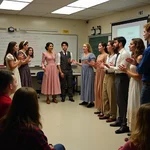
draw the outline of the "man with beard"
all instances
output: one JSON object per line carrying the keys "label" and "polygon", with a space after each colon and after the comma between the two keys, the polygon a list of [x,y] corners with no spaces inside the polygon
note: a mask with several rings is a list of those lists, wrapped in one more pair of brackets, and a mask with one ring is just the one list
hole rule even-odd
{"label": "man with beard", "polygon": [[123,65],[127,67],[128,68],[129,63],[125,60],[130,57],[130,55],[124,48],[124,47],[126,43],[126,39],[123,37],[117,37],[115,38],[114,39],[114,47],[118,52],[115,62],[115,64],[108,66],[107,64],[106,67],[110,68],[115,71],[116,76],[115,78],[116,96],[116,101],[118,106],[119,112],[119,116],[116,122],[111,124],[110,125],[110,126],[115,127],[120,127],[119,129],[115,131],[116,134],[125,133],[125,132],[129,132],[129,127],[127,125],[127,121],[126,116],[127,110],[128,92],[129,82],[129,78],[127,74],[119,70],[119,66]]}

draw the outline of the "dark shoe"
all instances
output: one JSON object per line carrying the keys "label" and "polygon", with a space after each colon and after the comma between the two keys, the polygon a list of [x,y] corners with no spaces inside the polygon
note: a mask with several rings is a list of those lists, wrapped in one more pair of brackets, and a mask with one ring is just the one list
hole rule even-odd
{"label": "dark shoe", "polygon": [[105,115],[101,112],[102,113],[98,114],[98,117],[101,117]]}
{"label": "dark shoe", "polygon": [[93,113],[95,114],[100,114],[102,112],[98,111],[96,112]]}
{"label": "dark shoe", "polygon": [[122,126],[117,130],[114,132],[117,134],[125,133],[129,132],[129,127],[127,126]]}
{"label": "dark shoe", "polygon": [[46,103],[49,104],[50,104],[50,100],[46,100]]}
{"label": "dark shoe", "polygon": [[128,133],[127,136],[131,136],[131,133]]}
{"label": "dark shoe", "polygon": [[98,118],[101,120],[108,119],[110,117],[106,115],[103,116]]}
{"label": "dark shoe", "polygon": [[87,106],[87,108],[91,108],[94,107],[94,103],[89,103]]}
{"label": "dark shoe", "polygon": [[73,98],[69,98],[69,101],[74,102],[74,99]]}
{"label": "dark shoe", "polygon": [[59,102],[55,99],[57,98],[55,98],[51,100],[53,101],[51,102],[57,103]]}
{"label": "dark shoe", "polygon": [[88,103],[84,101],[80,103],[78,104],[80,105],[87,105]]}
{"label": "dark shoe", "polygon": [[121,126],[121,122],[116,121],[116,122],[109,125],[112,127],[120,127]]}
{"label": "dark shoe", "polygon": [[65,98],[62,98],[61,102],[65,102]]}
{"label": "dark shoe", "polygon": [[116,118],[109,118],[105,121],[108,123],[116,121]]}

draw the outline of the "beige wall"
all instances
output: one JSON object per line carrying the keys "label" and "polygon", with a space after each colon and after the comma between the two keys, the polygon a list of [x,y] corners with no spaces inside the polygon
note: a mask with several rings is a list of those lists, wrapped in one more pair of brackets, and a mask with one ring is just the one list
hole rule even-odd
{"label": "beige wall", "polygon": [[[94,26],[95,27],[99,25],[101,25],[102,29],[102,34],[109,33],[111,33],[111,23],[122,21],[138,18],[144,17],[148,15],[149,13],[150,15],[150,5],[146,5],[148,6],[139,7],[137,8],[124,11],[121,11],[117,13],[115,13],[102,17],[90,20],[88,26],[88,35],[92,34],[91,33],[91,28]],[[138,13],[139,11],[143,11],[143,15],[139,15]]]}
{"label": "beige wall", "polygon": [[87,26],[85,22],[85,21],[80,20],[76,20],[58,19],[53,18],[35,17],[28,16],[10,15],[6,15],[0,14],[0,28],[7,28],[11,26],[12,26],[16,28],[20,28],[25,29],[30,28],[28,29],[46,30],[57,30],[59,34],[63,34],[63,30],[69,30],[69,34],[77,34],[78,36],[78,47],[80,50],[84,42],[87,42]]}

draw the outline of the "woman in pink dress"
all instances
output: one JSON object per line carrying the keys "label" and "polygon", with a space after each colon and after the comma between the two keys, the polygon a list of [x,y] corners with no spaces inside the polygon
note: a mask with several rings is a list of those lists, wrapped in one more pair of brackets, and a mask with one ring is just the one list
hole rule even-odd
{"label": "woman in pink dress", "polygon": [[42,58],[42,69],[44,70],[44,74],[43,77],[41,93],[45,94],[46,95],[47,95],[46,103],[49,104],[50,104],[49,95],[52,95],[52,101],[55,103],[57,103],[56,96],[57,95],[61,93],[60,86],[59,76],[56,64],[56,53],[53,52],[53,45],[54,47],[53,43],[49,42],[48,42],[45,47],[45,49],[48,51],[44,52],[43,51]]}

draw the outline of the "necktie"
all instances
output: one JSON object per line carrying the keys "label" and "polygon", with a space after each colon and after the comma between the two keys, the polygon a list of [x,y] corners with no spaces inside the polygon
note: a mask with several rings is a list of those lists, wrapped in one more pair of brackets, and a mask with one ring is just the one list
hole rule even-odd
{"label": "necktie", "polygon": [[114,66],[116,66],[117,60],[120,53],[119,54],[118,52],[116,57]]}
{"label": "necktie", "polygon": [[66,57],[66,53],[65,51],[65,55]]}

